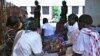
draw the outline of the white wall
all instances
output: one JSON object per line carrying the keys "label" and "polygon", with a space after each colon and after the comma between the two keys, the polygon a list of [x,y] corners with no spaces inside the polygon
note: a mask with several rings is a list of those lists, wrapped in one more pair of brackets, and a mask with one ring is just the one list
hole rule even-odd
{"label": "white wall", "polygon": [[[52,6],[62,6],[62,1],[64,0],[38,0],[39,4],[42,6],[49,6],[49,13],[51,14],[47,15],[43,15],[42,12],[42,7],[41,10],[41,16],[42,14],[41,19],[45,17],[49,19],[52,19]],[[85,6],[85,0],[66,0],[68,7],[68,14],[67,15],[71,14],[72,12],[72,6],[79,6],[79,12],[78,16],[80,16],[81,15],[83,10],[83,6]],[[31,16],[35,16],[31,14],[30,13],[31,8],[29,7],[34,6],[35,6],[34,1],[36,0],[5,0],[12,3],[18,6],[27,6],[28,16],[30,17]]]}
{"label": "white wall", "polygon": [[[7,2],[11,2],[18,6],[34,6],[34,1],[36,0],[6,0]],[[62,5],[62,1],[64,0],[38,0],[41,6],[50,6],[54,5],[61,6]],[[80,6],[78,5],[83,6],[85,5],[85,0],[66,0],[68,5],[71,6]]]}
{"label": "white wall", "polygon": [[93,25],[97,25],[100,24],[100,0],[86,0],[85,13],[86,14],[88,14],[92,16],[93,18],[93,22],[94,20]]}

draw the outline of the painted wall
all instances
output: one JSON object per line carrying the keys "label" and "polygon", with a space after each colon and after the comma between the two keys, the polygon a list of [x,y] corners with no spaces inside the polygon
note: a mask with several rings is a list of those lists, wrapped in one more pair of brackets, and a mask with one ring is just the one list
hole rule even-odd
{"label": "painted wall", "polygon": [[100,24],[100,0],[86,0],[86,2],[85,6],[86,4],[85,9],[85,14],[88,14],[92,16],[93,18],[93,22],[94,20],[93,25],[97,25]]}

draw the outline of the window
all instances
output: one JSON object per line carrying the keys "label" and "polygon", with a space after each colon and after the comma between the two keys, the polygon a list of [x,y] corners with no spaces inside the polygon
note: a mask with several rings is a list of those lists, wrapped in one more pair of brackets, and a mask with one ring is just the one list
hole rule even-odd
{"label": "window", "polygon": [[31,8],[31,14],[34,14],[34,11],[35,7],[33,5]]}
{"label": "window", "polygon": [[77,6],[72,6],[72,13],[77,14],[78,14],[79,7]]}
{"label": "window", "polygon": [[83,15],[85,12],[85,6],[83,6]]}
{"label": "window", "polygon": [[49,6],[43,6],[42,9],[42,13],[45,14],[49,14]]}

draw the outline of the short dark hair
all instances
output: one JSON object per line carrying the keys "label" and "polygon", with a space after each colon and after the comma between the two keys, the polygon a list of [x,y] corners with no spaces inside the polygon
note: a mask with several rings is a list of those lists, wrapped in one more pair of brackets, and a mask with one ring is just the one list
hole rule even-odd
{"label": "short dark hair", "polygon": [[36,0],[35,3],[35,5],[38,5],[38,1]]}
{"label": "short dark hair", "polygon": [[62,4],[65,5],[66,5],[66,1],[62,1]]}
{"label": "short dark hair", "polygon": [[78,16],[75,14],[70,14],[68,17],[68,21],[70,19],[76,21],[78,21]]}
{"label": "short dark hair", "polygon": [[9,16],[7,19],[7,21],[6,26],[10,26],[13,27],[17,24],[18,24],[20,20],[19,21],[19,17],[15,16]]}
{"label": "short dark hair", "polygon": [[48,23],[48,19],[47,18],[43,18],[43,24]]}
{"label": "short dark hair", "polygon": [[36,20],[32,20],[29,24],[27,30],[37,31],[35,30],[38,28],[38,24]]}
{"label": "short dark hair", "polygon": [[79,21],[80,22],[82,22],[86,24],[91,25],[93,22],[93,20],[91,16],[86,14],[84,14],[80,16]]}

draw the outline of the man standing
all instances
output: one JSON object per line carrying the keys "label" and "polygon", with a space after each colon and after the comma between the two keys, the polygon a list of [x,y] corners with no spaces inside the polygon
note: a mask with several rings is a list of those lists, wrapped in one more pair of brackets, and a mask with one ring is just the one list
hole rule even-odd
{"label": "man standing", "polygon": [[68,13],[68,6],[66,5],[66,1],[62,1],[61,13],[60,15],[62,20],[63,19],[64,21],[68,21],[67,20],[66,14]]}
{"label": "man standing", "polygon": [[36,6],[34,10],[34,17],[36,20],[38,24],[38,27],[40,27],[40,20],[41,12],[40,14],[41,7],[38,2],[39,1],[35,1],[35,4]]}

